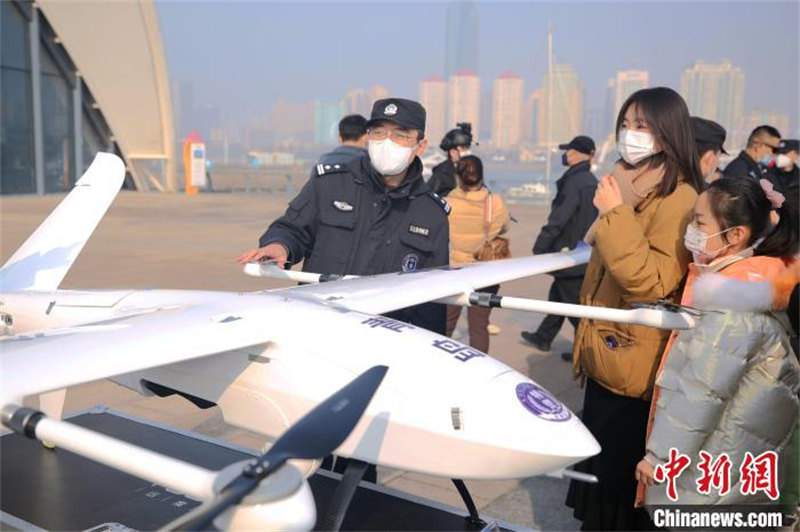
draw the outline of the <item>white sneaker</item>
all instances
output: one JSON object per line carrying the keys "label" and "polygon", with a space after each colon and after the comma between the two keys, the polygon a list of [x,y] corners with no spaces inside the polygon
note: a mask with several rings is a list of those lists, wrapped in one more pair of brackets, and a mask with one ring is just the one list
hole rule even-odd
{"label": "white sneaker", "polygon": [[501,332],[501,328],[491,323],[490,322],[487,326],[487,330],[490,335],[496,335],[500,333]]}

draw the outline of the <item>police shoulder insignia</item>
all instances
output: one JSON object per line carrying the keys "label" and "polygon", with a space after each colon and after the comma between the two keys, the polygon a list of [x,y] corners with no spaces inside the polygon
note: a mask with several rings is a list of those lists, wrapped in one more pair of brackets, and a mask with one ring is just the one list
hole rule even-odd
{"label": "police shoulder insignia", "polygon": [[340,173],[347,171],[346,165],[342,163],[320,163],[315,166],[314,171],[316,177],[322,177],[326,175]]}
{"label": "police shoulder insignia", "polygon": [[447,201],[436,193],[431,191],[429,194],[434,200],[443,210],[448,216],[451,210],[451,207]]}

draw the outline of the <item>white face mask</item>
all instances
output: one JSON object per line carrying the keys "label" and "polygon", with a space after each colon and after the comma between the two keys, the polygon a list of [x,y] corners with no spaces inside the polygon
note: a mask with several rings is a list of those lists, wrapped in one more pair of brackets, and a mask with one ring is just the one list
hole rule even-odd
{"label": "white face mask", "polygon": [[404,147],[397,144],[387,138],[381,141],[369,140],[368,145],[368,150],[372,166],[382,175],[395,175],[400,173],[409,166],[411,155],[416,147]]}
{"label": "white face mask", "polygon": [[690,223],[687,227],[684,238],[684,244],[687,250],[691,252],[693,257],[693,261],[697,264],[706,264],[720,255],[730,244],[725,245],[718,249],[710,251],[706,249],[708,240],[712,237],[725,233],[731,229],[726,229],[717,233],[710,235],[705,234]]}
{"label": "white face mask", "polygon": [[654,154],[654,137],[649,133],[625,129],[620,134],[618,144],[618,150],[621,156],[628,164],[635,165],[642,160]]}
{"label": "white face mask", "polygon": [[791,158],[784,154],[778,154],[775,159],[777,167],[781,168],[785,168],[791,165],[793,162]]}

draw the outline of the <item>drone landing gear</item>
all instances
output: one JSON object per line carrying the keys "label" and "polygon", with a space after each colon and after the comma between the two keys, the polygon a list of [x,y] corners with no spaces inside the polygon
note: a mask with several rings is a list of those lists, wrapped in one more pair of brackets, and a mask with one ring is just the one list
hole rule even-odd
{"label": "drone landing gear", "polygon": [[464,481],[460,479],[451,479],[458,491],[470,515],[465,518],[470,525],[481,528],[485,527],[487,523],[480,518],[475,504]]}
{"label": "drone landing gear", "polygon": [[335,490],[320,530],[334,532],[340,530],[342,524],[348,508],[351,502],[359,483],[363,478],[368,468],[369,464],[365,462],[353,459],[349,459],[340,483]]}

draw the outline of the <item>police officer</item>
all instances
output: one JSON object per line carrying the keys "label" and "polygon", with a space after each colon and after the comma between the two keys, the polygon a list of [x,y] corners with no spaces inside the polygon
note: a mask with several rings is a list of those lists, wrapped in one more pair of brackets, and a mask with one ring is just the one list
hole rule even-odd
{"label": "police officer", "polygon": [[[431,191],[422,178],[422,164],[419,157],[428,146],[424,136],[426,112],[418,102],[399,98],[376,100],[368,124],[368,155],[345,163],[317,164],[304,188],[290,203],[284,215],[272,223],[259,240],[260,248],[248,251],[238,258],[241,263],[273,258],[280,266],[303,262],[303,270],[325,274],[368,275],[400,271],[407,272],[423,268],[447,265],[449,260],[448,204]],[[429,303],[393,313],[392,317],[444,334],[445,329],[445,305]]]}
{"label": "police officer", "polygon": [[728,154],[724,149],[724,144],[726,137],[726,131],[721,125],[713,121],[699,117],[693,116],[691,119],[694,138],[699,157],[700,169],[705,182],[709,184],[720,177],[722,177],[722,173],[718,169],[720,154]]}
{"label": "police officer", "polygon": [[367,131],[367,119],[358,113],[352,115],[348,115],[341,119],[338,126],[340,146],[320,158],[317,164],[330,165],[343,164],[349,162],[351,159],[363,157],[367,154],[367,144],[368,140]]}
{"label": "police officer", "polygon": [[[594,141],[589,136],[577,136],[568,143],[559,145],[559,149],[564,150],[562,157],[562,164],[569,168],[556,183],[557,190],[547,222],[542,228],[533,246],[533,254],[540,254],[560,251],[565,248],[573,250],[582,239],[597,216],[597,211],[593,201],[598,182],[591,170],[591,162],[596,149]],[[547,300],[555,302],[578,304],[581,286],[586,272],[586,264],[552,272],[554,278]],[[546,315],[535,332],[521,331],[521,337],[541,351],[549,351],[552,342],[557,335],[564,321],[564,317],[557,315]],[[571,360],[572,352],[561,354],[563,360]],[[577,329],[578,318],[569,318],[571,324]]]}
{"label": "police officer", "polygon": [[762,125],[754,129],[749,136],[746,148],[740,152],[737,158],[730,162],[723,171],[724,177],[741,176],[748,176],[754,179],[766,178],[775,184],[776,177],[770,166],[774,159],[774,155],[780,144],[781,136],[778,130],[768,125]]}
{"label": "police officer", "polygon": [[798,156],[800,153],[800,141],[796,139],[783,139],[778,149],[776,158],[777,178],[782,192],[787,196],[791,195],[797,197],[800,186],[800,170],[798,167]]}
{"label": "police officer", "polygon": [[447,158],[432,169],[432,175],[428,182],[429,185],[434,192],[443,198],[452,191],[457,185],[455,168],[460,158],[470,154],[470,147],[472,142],[471,123],[458,123],[457,128],[449,131],[443,138],[440,144],[440,148],[446,153]]}

